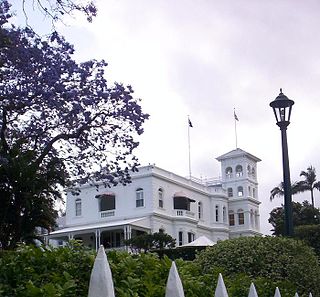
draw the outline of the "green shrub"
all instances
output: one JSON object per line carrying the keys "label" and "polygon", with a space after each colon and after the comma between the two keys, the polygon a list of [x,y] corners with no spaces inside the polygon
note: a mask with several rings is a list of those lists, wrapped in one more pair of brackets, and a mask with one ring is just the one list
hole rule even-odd
{"label": "green shrub", "polygon": [[76,296],[86,296],[88,291],[88,283],[95,255],[93,251],[87,249],[74,241],[71,246],[57,249],[49,248],[40,248],[22,245],[15,251],[8,251],[0,253],[0,296],[13,297],[27,296],[37,297],[44,296],[48,297],[59,296],[71,297]]}
{"label": "green shrub", "polygon": [[[250,283],[254,281],[260,297],[273,296],[276,285],[280,287],[282,297],[293,296],[297,286],[299,295],[304,297],[302,288],[296,285],[296,281],[300,276],[300,283],[311,289],[314,296],[320,296],[318,291],[312,287],[319,278],[319,268],[314,261],[315,257],[311,250],[300,242],[283,239],[270,239],[256,238],[240,238],[242,239],[224,241],[202,252],[196,261],[184,261],[180,259],[175,261],[182,281],[186,297],[209,297],[214,295],[219,272],[223,275],[230,297],[247,297]],[[0,296],[14,297],[87,297],[89,280],[96,252],[87,249],[77,243],[73,242],[71,246],[57,249],[22,246],[16,251],[8,251],[0,253]],[[123,252],[111,251],[107,256],[112,272],[117,297],[163,297],[170,267],[171,261],[166,255],[161,259],[155,254],[150,253],[133,255]],[[230,267],[228,263],[233,263]]]}
{"label": "green shrub", "polygon": [[312,249],[300,241],[292,239],[276,237],[243,237],[235,239],[222,241],[200,253],[195,262],[202,268],[202,273],[209,273],[215,267],[220,267],[223,271],[223,277],[236,278],[242,274],[254,281],[258,290],[259,296],[269,296],[262,293],[271,284],[273,292],[275,287],[273,284],[280,283],[280,287],[282,296],[286,296],[282,291],[288,291],[291,295],[296,289],[301,297],[305,295],[310,291],[316,296],[320,296],[320,269],[317,258]]}
{"label": "green shrub", "polygon": [[298,239],[302,240],[305,242],[314,249],[315,253],[320,257],[320,225],[303,225],[301,226],[297,226],[294,230],[294,237]]}

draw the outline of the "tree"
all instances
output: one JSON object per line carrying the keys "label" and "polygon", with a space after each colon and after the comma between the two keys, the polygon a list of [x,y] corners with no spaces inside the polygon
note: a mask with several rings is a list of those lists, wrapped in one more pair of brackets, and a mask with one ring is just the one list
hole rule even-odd
{"label": "tree", "polygon": [[316,172],[315,168],[311,165],[307,168],[307,171],[301,171],[300,176],[304,176],[304,180],[298,182],[297,184],[297,188],[299,192],[301,192],[310,191],[311,197],[311,201],[313,208],[314,206],[314,189],[320,190],[320,181],[317,181],[316,178]]}
{"label": "tree", "polygon": [[174,248],[176,243],[176,240],[168,234],[161,230],[158,232],[156,232],[152,234],[145,233],[134,237],[126,241],[126,244],[130,246],[130,248],[139,252],[143,251],[147,252],[151,250],[161,250],[169,248]]}
{"label": "tree", "polygon": [[47,18],[51,19],[53,24],[61,19],[64,15],[69,14],[77,11],[83,13],[86,17],[88,22],[92,22],[93,17],[97,16],[97,9],[95,4],[91,1],[84,1],[62,0],[40,0],[30,1],[23,0],[21,3],[27,21],[28,17],[26,13],[26,7],[29,2],[34,10],[37,9]]}
{"label": "tree", "polygon": [[[282,181],[278,186],[274,187],[270,192],[270,201],[271,201],[276,197],[280,197],[284,196],[284,184]],[[297,182],[294,182],[291,186],[291,194],[293,195],[298,193],[299,191]]]}
{"label": "tree", "polygon": [[72,59],[73,47],[55,32],[46,40],[41,39],[31,30],[27,28],[23,29],[5,25],[10,16],[8,2],[0,1],[0,23],[1,34],[7,42],[1,47],[0,62],[0,186],[0,223],[1,245],[5,248],[14,248],[19,241],[26,241],[27,234],[33,236],[36,227],[52,228],[56,213],[52,209],[55,200],[60,198],[59,186],[71,186],[77,184],[91,183],[97,185],[101,182],[105,187],[119,183],[126,184],[130,182],[130,170],[136,171],[139,164],[132,151],[140,144],[134,139],[143,132],[142,125],[149,116],[142,111],[138,99],[134,99],[132,87],[118,83],[109,86],[105,77],[106,62],[94,60],[78,63]]}
{"label": "tree", "polygon": [[294,234],[295,238],[297,238],[304,241],[310,246],[314,249],[315,253],[320,257],[320,224],[316,224],[318,225],[302,225],[295,228],[295,232]]}
{"label": "tree", "polygon": [[[254,279],[265,278],[265,282],[272,280],[273,282],[278,281],[288,281],[294,284],[298,293],[299,291],[299,296],[308,296],[310,290],[313,295],[319,296],[320,292],[319,282],[320,280],[320,269],[317,257],[311,248],[301,241],[288,238],[272,237],[242,237],[218,242],[217,244],[201,252],[195,261],[202,269],[202,273],[207,273],[216,267],[220,267],[223,271],[223,277],[230,276],[242,273],[255,282]],[[265,295],[265,291],[260,293],[264,296],[270,296],[269,294]],[[260,297],[259,286],[258,288],[258,294]]]}
{"label": "tree", "polygon": [[[319,209],[314,208],[308,201],[303,201],[302,204],[298,202],[292,202],[293,214],[293,223],[294,227],[305,225],[310,225],[319,224],[320,213]],[[270,213],[269,222],[273,227],[272,232],[273,230],[273,235],[284,235],[284,225],[285,215],[284,206],[274,208]]]}

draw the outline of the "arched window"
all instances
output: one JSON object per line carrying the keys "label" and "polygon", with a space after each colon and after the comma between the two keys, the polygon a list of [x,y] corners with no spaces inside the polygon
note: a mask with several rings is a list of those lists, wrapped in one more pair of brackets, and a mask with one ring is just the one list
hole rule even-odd
{"label": "arched window", "polygon": [[216,222],[219,222],[219,205],[216,205],[215,208],[215,218]]}
{"label": "arched window", "polygon": [[236,176],[239,177],[243,176],[243,169],[241,165],[237,165],[236,168]]}
{"label": "arched window", "polygon": [[240,186],[238,188],[238,197],[242,197],[243,195],[243,188],[244,187]]}
{"label": "arched window", "polygon": [[239,209],[238,212],[238,223],[239,225],[243,225],[244,223],[244,213],[242,209]]}
{"label": "arched window", "polygon": [[248,196],[251,197],[251,188],[252,187],[248,186]]}
{"label": "arched window", "polygon": [[223,223],[226,223],[227,221],[227,217],[226,208],[224,205],[223,210]]}
{"label": "arched window", "polygon": [[201,219],[203,218],[203,207],[202,202],[198,202],[198,218]]}
{"label": "arched window", "polygon": [[138,188],[136,191],[136,207],[143,207],[144,205],[144,193],[142,188]]}
{"label": "arched window", "polygon": [[255,169],[253,166],[252,169],[251,173],[254,178],[256,174]]}
{"label": "arched window", "polygon": [[183,245],[183,231],[179,231],[178,234],[178,244],[179,246]]}
{"label": "arched window", "polygon": [[81,216],[82,214],[82,203],[81,198],[80,200],[79,198],[75,200],[75,216]]}
{"label": "arched window", "polygon": [[230,226],[234,226],[235,224],[235,218],[234,211],[230,210],[232,211],[229,211],[229,224]]}
{"label": "arched window", "polygon": [[159,208],[163,208],[164,207],[163,194],[163,190],[164,189],[160,188],[158,190],[158,198]]}
{"label": "arched window", "polygon": [[232,188],[228,188],[227,191],[228,197],[233,197],[233,189]]}
{"label": "arched window", "polygon": [[251,174],[251,167],[249,164],[247,167],[247,175],[250,176]]}
{"label": "arched window", "polygon": [[256,190],[254,187],[252,190],[252,194],[253,198],[256,198]]}
{"label": "arched window", "polygon": [[226,178],[232,178],[232,168],[231,167],[227,167],[225,172],[226,174]]}
{"label": "arched window", "polygon": [[195,234],[192,232],[188,232],[188,243],[189,243],[195,240]]}

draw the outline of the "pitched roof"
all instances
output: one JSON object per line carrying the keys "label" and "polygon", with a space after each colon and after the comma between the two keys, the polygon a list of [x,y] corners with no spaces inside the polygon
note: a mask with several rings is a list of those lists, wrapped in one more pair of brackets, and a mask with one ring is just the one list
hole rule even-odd
{"label": "pitched roof", "polygon": [[200,237],[193,241],[182,246],[211,246],[215,244],[215,242],[214,242],[205,236],[200,236]]}
{"label": "pitched roof", "polygon": [[221,161],[230,158],[245,156],[251,159],[256,162],[262,161],[261,160],[261,159],[239,148],[236,149],[231,151],[220,156],[215,159],[219,161]]}

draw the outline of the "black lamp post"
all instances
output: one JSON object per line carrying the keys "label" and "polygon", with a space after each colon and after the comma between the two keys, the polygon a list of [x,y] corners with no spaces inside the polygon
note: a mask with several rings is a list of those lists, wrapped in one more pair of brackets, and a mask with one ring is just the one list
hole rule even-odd
{"label": "black lamp post", "polygon": [[291,183],[290,178],[289,159],[288,154],[287,135],[286,133],[287,127],[290,123],[291,112],[294,101],[285,96],[282,92],[282,89],[280,89],[280,93],[275,100],[270,103],[270,105],[273,109],[276,118],[277,124],[280,128],[281,132],[282,144],[283,173],[284,193],[285,222],[285,236],[293,236],[293,223],[292,208],[292,204]]}

